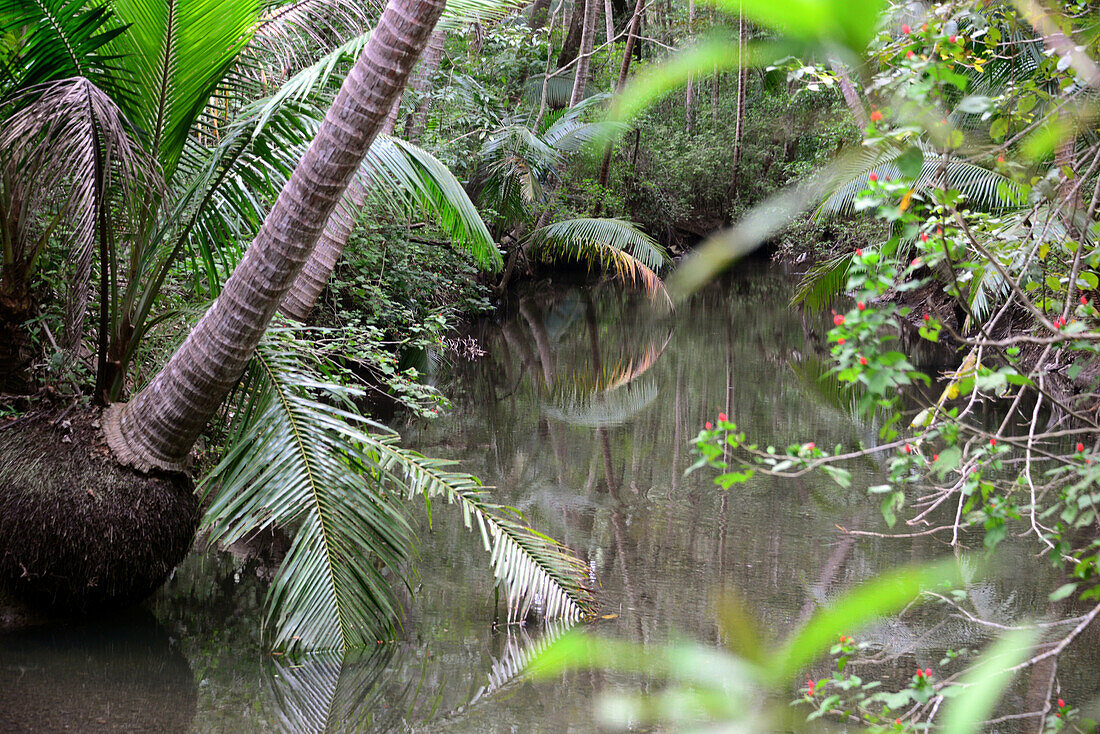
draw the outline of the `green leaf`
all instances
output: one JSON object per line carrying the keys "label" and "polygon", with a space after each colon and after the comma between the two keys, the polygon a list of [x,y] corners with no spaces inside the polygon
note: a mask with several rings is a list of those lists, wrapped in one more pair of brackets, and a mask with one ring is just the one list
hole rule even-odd
{"label": "green leaf", "polygon": [[844,45],[855,54],[862,52],[876,31],[879,16],[884,6],[883,0],[786,0],[779,2],[772,0],[709,0],[716,6],[735,16],[741,11],[754,21],[794,39],[817,42],[827,41]]}
{"label": "green leaf", "polygon": [[1078,587],[1078,583],[1068,583],[1063,585],[1049,595],[1049,599],[1052,603],[1066,598],[1073,594]]}
{"label": "green leaf", "polygon": [[953,559],[943,562],[900,568],[881,575],[855,588],[833,603],[818,612],[797,632],[782,645],[769,664],[767,674],[775,682],[789,680],[807,665],[829,649],[841,634],[850,635],[864,625],[882,616],[895,612],[914,600],[922,590],[944,585],[955,585],[961,581],[957,562]]}
{"label": "green leaf", "polygon": [[945,705],[941,722],[943,730],[957,734],[975,734],[982,730],[982,723],[991,717],[997,702],[1013,677],[1006,671],[1027,659],[1038,636],[1038,631],[1033,629],[1022,629],[1008,633],[992,645],[981,657],[978,662],[960,681],[960,685],[966,688],[966,694],[950,698]]}
{"label": "green leaf", "polygon": [[909,146],[894,162],[903,175],[908,178],[915,179],[919,177],[924,163],[924,154],[920,147],[916,146]]}

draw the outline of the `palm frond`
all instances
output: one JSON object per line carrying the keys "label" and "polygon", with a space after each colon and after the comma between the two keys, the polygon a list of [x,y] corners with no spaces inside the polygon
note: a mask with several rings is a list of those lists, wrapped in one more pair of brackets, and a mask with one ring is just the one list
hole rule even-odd
{"label": "palm frond", "polygon": [[[155,195],[162,189],[155,162],[149,160],[129,132],[129,125],[110,96],[86,78],[79,77],[51,82],[28,89],[11,100],[19,111],[7,119],[0,140],[3,163],[28,191],[27,212],[41,214],[49,208],[56,221],[65,221],[68,227],[46,230],[45,238],[51,231],[62,232],[61,243],[69,249],[69,277],[63,347],[72,350],[79,344],[91,288],[92,265],[98,237],[114,237],[110,227],[121,224],[111,212],[127,213],[129,206]],[[24,249],[40,249],[45,243],[23,245]],[[31,101],[22,107],[24,98]]]}
{"label": "palm frond", "polygon": [[267,621],[275,647],[314,650],[341,650],[375,644],[375,640],[393,630],[399,612],[390,584],[376,563],[396,574],[406,559],[411,532],[400,508],[383,492],[383,484],[366,447],[376,442],[367,433],[377,426],[345,406],[357,393],[335,381],[322,379],[317,361],[290,330],[275,329],[261,343],[237,399],[239,410],[229,452],[201,483],[214,496],[203,522],[215,541],[228,544],[271,525],[298,526],[293,543],[269,591]]}
{"label": "palm frond", "polygon": [[594,614],[595,604],[591,590],[585,585],[588,574],[586,566],[564,546],[524,525],[521,517],[514,509],[492,503],[488,499],[487,490],[474,476],[454,471],[455,462],[424,457],[395,445],[396,437],[377,437],[378,466],[392,475],[401,477],[409,500],[420,496],[426,499],[443,498],[450,504],[457,504],[462,512],[464,525],[471,530],[477,525],[496,580],[507,594],[509,622],[522,622],[533,608],[537,607],[544,618],[574,620]]}
{"label": "palm frond", "polygon": [[[920,172],[912,188],[917,191],[939,188],[956,189],[965,196],[970,204],[978,209],[993,210],[1013,207],[1026,198],[1024,189],[1018,183],[1003,175],[948,154],[940,153],[922,145],[924,156]],[[905,152],[900,146],[885,145],[877,146],[854,158],[852,168],[843,179],[839,180],[815,213],[815,217],[852,214],[857,196],[868,187],[870,174],[874,172],[880,180],[895,179],[903,176],[895,161]]]}
{"label": "palm frond", "polygon": [[386,187],[393,196],[405,198],[422,211],[436,216],[441,228],[454,243],[471,254],[482,267],[499,270],[502,265],[501,254],[479,213],[462,185],[450,170],[429,152],[402,139],[389,136],[378,136],[367,155],[372,184],[377,188]]}
{"label": "palm frond", "polygon": [[632,223],[614,218],[579,218],[560,221],[535,231],[530,235],[531,253],[550,260],[569,259],[591,265],[597,264],[616,273],[624,281],[640,285],[652,296],[663,295],[670,306],[671,301],[657,272],[668,260],[667,254],[659,243]]}
{"label": "palm frond", "polygon": [[815,266],[804,275],[790,301],[791,306],[802,305],[812,312],[819,312],[827,308],[829,304],[844,292],[848,281],[848,274],[853,257],[851,253],[845,253]]}
{"label": "palm frond", "polygon": [[0,37],[28,30],[16,56],[0,66],[0,101],[31,87],[66,78],[84,77],[100,89],[117,98],[125,93],[118,56],[109,52],[107,48],[111,41],[126,29],[114,21],[111,9],[104,4],[87,0],[38,0],[32,3],[21,0],[0,0]]}
{"label": "palm frond", "polygon": [[543,412],[549,417],[569,425],[593,428],[605,428],[623,425],[650,406],[657,397],[658,391],[655,380],[647,380],[637,385],[626,385],[610,390],[595,392],[578,389],[567,391],[555,396],[555,404],[543,407]]}
{"label": "palm frond", "polygon": [[[547,106],[553,109],[560,109],[568,107],[575,81],[574,74],[551,75],[548,79],[543,73],[529,77],[524,84],[524,100],[537,107],[541,102],[544,79],[546,79],[546,94]],[[586,87],[586,96],[589,91]]]}
{"label": "palm frond", "polygon": [[128,24],[127,32],[118,36],[110,45],[134,80],[136,87],[135,97],[122,108],[145,133],[147,148],[162,164],[165,178],[170,180],[188,139],[212,96],[223,82],[250,38],[260,16],[260,0],[235,0],[229,3],[214,0],[112,0],[112,6],[120,22]]}
{"label": "palm frond", "polygon": [[333,47],[333,39],[345,39],[350,35],[362,36],[369,29],[381,14],[385,2],[346,0],[292,0],[288,2],[276,2],[268,4],[256,28],[251,42],[255,50],[270,54],[283,70],[292,71],[307,63],[319,52],[328,56]]}
{"label": "palm frond", "polygon": [[351,403],[363,391],[345,384],[311,348],[308,330],[278,328],[267,334],[237,395],[230,451],[201,484],[214,497],[203,522],[216,542],[228,543],[271,525],[297,526],[294,542],[269,592],[267,621],[277,647],[312,650],[342,650],[367,645],[392,629],[398,610],[388,582],[376,562],[396,576],[408,548],[409,528],[395,500],[401,497],[442,498],[459,505],[468,528],[476,521],[490,555],[493,572],[517,615],[541,602],[546,617],[574,619],[591,612],[593,604],[584,565],[556,542],[531,530],[508,508],[492,504],[476,477],[453,471],[452,463],[423,457],[397,445],[398,436],[358,414]]}

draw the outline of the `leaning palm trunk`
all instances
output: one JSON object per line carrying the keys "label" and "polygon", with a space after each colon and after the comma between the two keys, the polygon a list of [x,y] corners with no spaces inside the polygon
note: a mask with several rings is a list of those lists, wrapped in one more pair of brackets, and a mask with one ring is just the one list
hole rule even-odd
{"label": "leaning palm trunk", "polygon": [[221,294],[161,372],[128,404],[111,406],[103,425],[111,447],[119,461],[143,469],[181,470],[197,436],[238,379],[275,312],[316,243],[399,94],[444,7],[445,0],[391,0],[369,42],[349,74],[310,147],[281,192],[244,258],[226,283]]}

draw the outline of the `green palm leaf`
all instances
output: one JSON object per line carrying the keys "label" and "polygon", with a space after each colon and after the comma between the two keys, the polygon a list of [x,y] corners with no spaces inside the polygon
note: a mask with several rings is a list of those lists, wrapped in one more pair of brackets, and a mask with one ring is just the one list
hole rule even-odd
{"label": "green palm leaf", "polygon": [[812,312],[821,312],[836,298],[844,292],[848,281],[848,273],[853,257],[852,253],[845,253],[815,266],[804,275],[789,303],[793,306],[801,304]]}
{"label": "green palm leaf", "polygon": [[598,265],[614,272],[625,281],[641,285],[652,297],[661,294],[672,304],[657,271],[669,260],[667,254],[659,243],[632,223],[614,218],[579,218],[560,221],[537,230],[530,237],[531,253],[549,260],[566,259]]}
{"label": "green palm leaf", "polygon": [[71,77],[83,77],[117,99],[125,91],[119,80],[121,69],[118,56],[109,52],[107,48],[111,41],[124,31],[124,27],[115,22],[111,10],[103,4],[86,0],[0,0],[0,37],[10,33],[22,33],[23,29],[34,29],[23,37],[23,43],[17,55],[6,64],[0,63],[0,99],[32,86]]}
{"label": "green palm leaf", "polygon": [[591,613],[594,607],[585,566],[558,543],[526,527],[517,512],[490,502],[476,477],[454,471],[452,462],[429,459],[397,446],[398,436],[358,414],[351,401],[364,392],[342,383],[339,375],[313,350],[307,329],[272,329],[265,338],[236,397],[230,451],[201,484],[213,498],[203,523],[215,541],[227,544],[271,525],[297,526],[294,542],[269,592],[267,621],[276,647],[313,650],[344,650],[369,644],[392,629],[398,611],[390,586],[376,562],[396,575],[406,557],[410,531],[395,498],[439,498],[460,506],[466,526],[478,525],[497,581],[506,591],[513,615],[525,614],[531,606],[541,602],[545,617],[575,619]]}
{"label": "green palm leaf", "polygon": [[133,102],[126,107],[129,118],[145,131],[148,149],[162,163],[165,178],[170,180],[188,139],[215,91],[224,81],[250,38],[260,16],[260,0],[166,0],[112,0],[112,7],[120,21],[129,25],[128,29],[110,44],[111,50],[121,56],[126,69],[132,75],[137,88]]}

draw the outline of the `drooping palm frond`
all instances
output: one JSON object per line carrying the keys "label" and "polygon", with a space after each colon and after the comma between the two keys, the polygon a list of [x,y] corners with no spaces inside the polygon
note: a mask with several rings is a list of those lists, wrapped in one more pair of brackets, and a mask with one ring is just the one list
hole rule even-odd
{"label": "drooping palm frond", "polygon": [[[130,127],[111,97],[85,77],[79,77],[51,82],[30,88],[12,99],[12,106],[20,110],[5,120],[5,127],[0,136],[0,164],[9,169],[11,178],[20,180],[27,199],[22,212],[11,215],[21,218],[44,214],[51,223],[39,232],[39,242],[13,243],[31,257],[44,246],[51,235],[61,235],[61,243],[70,250],[63,348],[74,349],[79,344],[91,289],[92,265],[97,244],[105,250],[113,247],[114,227],[123,225],[115,213],[126,214],[130,206],[160,192],[161,184],[155,162],[148,158],[130,134]],[[27,235],[30,230],[9,221],[5,224]],[[22,107],[24,97],[30,102]]]}
{"label": "drooping palm frond", "polygon": [[409,530],[396,498],[439,498],[460,506],[468,528],[476,521],[490,555],[493,572],[518,614],[541,602],[545,617],[574,619],[592,612],[592,593],[584,586],[587,571],[581,562],[556,542],[527,528],[510,509],[491,503],[476,478],[453,471],[453,463],[426,458],[397,446],[397,435],[359,415],[351,404],[363,391],[342,383],[297,329],[274,329],[264,338],[237,398],[230,450],[201,485],[214,496],[203,523],[217,542],[228,543],[273,524],[298,526],[294,542],[269,592],[268,624],[276,647],[312,650],[341,650],[367,645],[392,627],[398,611],[388,582],[376,565],[378,561],[396,577],[407,548]]}
{"label": "drooping palm frond", "polygon": [[460,715],[476,704],[522,678],[532,660],[538,656],[574,626],[571,621],[553,621],[545,625],[533,635],[523,628],[505,630],[506,637],[502,654],[499,658],[494,658],[488,676],[488,682],[476,691],[466,705],[455,711],[451,712],[451,716]]}
{"label": "drooping palm frond", "polygon": [[851,253],[845,253],[815,266],[804,275],[790,301],[791,306],[801,305],[813,312],[819,312],[827,308],[830,303],[843,293],[847,285],[849,271],[853,257]]}
{"label": "drooping palm frond", "polygon": [[309,63],[320,53],[327,55],[335,39],[347,39],[349,35],[361,36],[380,18],[385,2],[349,0],[294,0],[283,2],[267,2],[251,40],[254,51],[270,54],[285,73],[290,73]]}
{"label": "drooping palm frond", "polygon": [[33,29],[32,33],[26,33],[17,53],[5,63],[0,58],[0,101],[27,88],[66,78],[83,77],[105,92],[117,98],[125,92],[118,56],[109,52],[107,48],[112,40],[124,31],[124,27],[114,21],[112,10],[104,4],[87,0],[38,0],[32,3],[21,0],[0,0],[0,37]]}
{"label": "drooping palm frond", "polygon": [[214,93],[224,82],[250,38],[260,16],[260,0],[167,0],[111,0],[119,22],[128,24],[127,31],[112,41],[108,48],[120,56],[120,62],[135,84],[135,96],[122,107],[130,119],[143,130],[147,150],[161,162],[165,178],[170,181],[185,145]]}
{"label": "drooping palm frond", "polygon": [[375,442],[367,433],[376,426],[345,406],[356,391],[322,377],[313,355],[287,330],[275,329],[261,342],[237,401],[238,408],[230,451],[201,483],[213,497],[203,522],[215,541],[228,544],[271,525],[298,526],[293,543],[269,591],[267,621],[275,647],[312,650],[344,650],[371,644],[394,628],[399,609],[388,580],[377,566],[379,562],[395,576],[407,558],[410,530],[399,506],[386,496],[367,447]]}
{"label": "drooping palm frond", "polygon": [[663,295],[670,306],[671,301],[657,272],[668,260],[667,254],[659,243],[632,223],[614,218],[579,218],[560,221],[537,230],[530,235],[530,253],[548,260],[568,259],[583,263],[596,264],[614,272],[627,283],[640,284],[651,296]]}
{"label": "drooping palm frond", "polygon": [[479,213],[460,182],[448,168],[430,153],[412,143],[390,136],[379,136],[370,149],[367,162],[375,189],[387,189],[393,198],[405,198],[419,210],[437,218],[440,227],[454,243],[471,254],[482,267],[498,271],[502,264],[501,254]]}
{"label": "drooping palm frond", "polygon": [[567,549],[552,539],[529,528],[514,509],[489,502],[486,488],[473,476],[453,471],[456,462],[426,458],[397,446],[393,436],[377,437],[378,466],[392,475],[402,477],[409,500],[419,496],[428,499],[441,497],[461,509],[465,526],[471,530],[477,525],[495,577],[506,593],[509,622],[522,622],[533,608],[538,608],[541,618],[575,620],[594,614],[595,604],[591,590],[585,585],[588,574],[586,566]]}
{"label": "drooping palm frond", "polygon": [[[921,145],[924,155],[920,172],[912,187],[916,191],[938,188],[956,189],[966,197],[971,206],[980,209],[993,210],[1016,206],[1027,197],[1020,184],[1003,175],[948,154],[940,153]],[[903,174],[896,161],[906,151],[899,146],[883,145],[869,150],[867,154],[854,158],[854,165],[859,171],[853,171],[851,177],[838,182],[815,213],[815,217],[849,214],[853,212],[857,195],[868,187],[869,177],[873,171],[881,180],[900,178]]]}
{"label": "drooping palm frond", "polygon": [[[523,92],[525,101],[537,107],[541,103],[543,83],[545,78],[547,106],[553,109],[560,109],[568,107],[575,82],[574,74],[553,74],[547,78],[543,73],[529,77],[525,82]],[[590,88],[586,87],[585,96],[588,96]]]}

